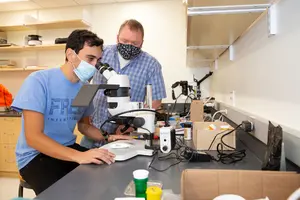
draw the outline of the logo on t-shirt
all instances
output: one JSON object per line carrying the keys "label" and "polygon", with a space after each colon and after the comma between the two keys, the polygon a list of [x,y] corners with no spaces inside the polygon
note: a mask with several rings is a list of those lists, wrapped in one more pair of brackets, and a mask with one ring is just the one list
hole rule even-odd
{"label": "logo on t-shirt", "polygon": [[74,120],[78,121],[80,119],[84,112],[84,108],[78,107],[73,107],[71,106],[73,99],[65,98],[51,98],[51,100],[50,109],[46,112],[48,112],[48,120],[53,121],[60,122],[64,122],[68,120]]}

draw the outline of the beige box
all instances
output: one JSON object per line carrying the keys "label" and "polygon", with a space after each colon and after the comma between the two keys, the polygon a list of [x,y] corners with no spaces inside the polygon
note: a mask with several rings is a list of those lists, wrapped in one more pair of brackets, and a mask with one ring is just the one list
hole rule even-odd
{"label": "beige box", "polygon": [[202,101],[200,100],[193,100],[190,106],[190,112],[191,110],[190,117],[190,118],[192,122],[196,122],[196,121],[200,122],[204,121],[204,106]]}
{"label": "beige box", "polygon": [[300,187],[300,175],[295,172],[258,171],[244,170],[211,170],[189,169],[184,171],[183,171],[181,179],[181,190],[182,200],[212,200],[216,197],[223,194],[233,194],[238,195],[248,200],[253,200],[262,199],[267,197],[271,200],[287,200],[290,195]]}
{"label": "beige box", "polygon": [[[216,150],[218,144],[222,142],[221,141],[222,136],[234,129],[234,128],[229,125],[228,123],[224,122],[194,122],[193,125],[193,141],[194,145],[197,150]],[[231,147],[235,148],[236,146],[236,131],[234,131],[228,135],[224,136],[223,141],[223,142]],[[214,130],[209,130],[209,125],[213,125],[217,128]],[[229,130],[222,130],[221,126],[229,126]],[[224,145],[223,145],[223,150],[234,150]]]}

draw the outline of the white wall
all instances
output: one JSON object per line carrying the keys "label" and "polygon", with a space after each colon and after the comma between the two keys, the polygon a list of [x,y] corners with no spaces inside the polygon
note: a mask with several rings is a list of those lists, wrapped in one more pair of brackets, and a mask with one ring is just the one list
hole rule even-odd
{"label": "white wall", "polygon": [[300,92],[299,90],[300,80],[299,76],[300,72],[299,62],[300,42],[300,26],[296,23],[300,16],[299,8],[300,6],[300,0],[282,0],[278,5],[278,29],[279,33],[276,36],[268,38],[267,20],[265,16],[244,36],[233,46],[236,53],[234,61],[229,61],[229,57],[228,52],[221,57],[218,63],[219,69],[215,71],[212,81],[212,92],[218,100],[228,104],[232,103],[229,99],[229,94],[233,89],[236,93],[236,108],[272,121],[281,125],[300,138],[300,117],[299,113],[300,109]]}
{"label": "white wall", "polygon": [[[115,44],[116,38],[119,27],[123,21],[130,18],[134,18],[138,20],[143,24],[145,31],[145,39],[143,49],[158,59],[162,66],[166,85],[168,98],[163,101],[168,102],[172,102],[171,91],[171,86],[175,81],[182,80],[193,81],[193,73],[199,80],[208,72],[209,68],[188,68],[186,62],[186,9],[181,0],[164,0],[162,1],[152,1],[106,4],[102,4],[84,7],[78,7],[32,11],[8,13],[0,14],[0,25],[4,24],[15,24],[23,20],[25,13],[37,17],[43,21],[47,21],[82,18],[89,20],[92,25],[92,30],[98,34],[105,42],[105,44]],[[18,61],[18,65],[26,65],[32,62],[41,65],[56,66],[62,64],[64,60],[64,51],[50,52],[30,52],[14,54],[9,53],[5,55]],[[45,38],[47,43],[53,42],[56,37],[67,36],[72,30],[47,30],[49,31],[37,32]],[[28,32],[11,32],[8,37],[17,43],[23,42],[23,38],[20,35],[28,34]],[[209,80],[202,84],[202,93],[204,98],[209,95]],[[9,84],[4,81],[4,84],[14,93],[19,89],[20,84],[13,85]],[[0,73],[0,82],[3,82],[4,73]],[[20,76],[15,72],[10,74],[11,77]],[[5,57],[0,54],[0,59]],[[179,95],[179,89],[175,91]],[[181,99],[182,103],[185,100]]]}

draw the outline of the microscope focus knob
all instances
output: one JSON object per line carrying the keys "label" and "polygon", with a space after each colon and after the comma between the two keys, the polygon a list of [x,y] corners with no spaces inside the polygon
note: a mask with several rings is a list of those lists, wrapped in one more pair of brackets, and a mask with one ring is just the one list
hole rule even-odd
{"label": "microscope focus knob", "polygon": [[168,147],[166,146],[164,146],[162,147],[163,151],[167,151],[168,149]]}

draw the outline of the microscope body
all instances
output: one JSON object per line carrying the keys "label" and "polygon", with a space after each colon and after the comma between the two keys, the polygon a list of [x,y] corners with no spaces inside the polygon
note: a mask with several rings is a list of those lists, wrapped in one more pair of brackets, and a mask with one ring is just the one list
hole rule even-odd
{"label": "microscope body", "polygon": [[[155,111],[150,107],[149,109],[144,108],[144,102],[130,102],[130,82],[128,76],[126,75],[119,74],[112,69],[108,64],[97,63],[96,67],[98,68],[100,72],[107,80],[107,84],[114,85],[119,85],[118,89],[105,90],[103,94],[107,97],[108,109],[109,113],[113,116],[118,115],[115,119],[115,123],[122,125],[133,126],[137,128],[137,132],[143,134],[146,138],[146,147],[152,148],[152,143],[153,135],[155,131]],[[135,110],[139,110],[143,108],[143,111],[138,111],[130,112],[128,111]],[[126,111],[128,113],[121,114]],[[145,95],[146,93],[146,87],[145,89]]]}

